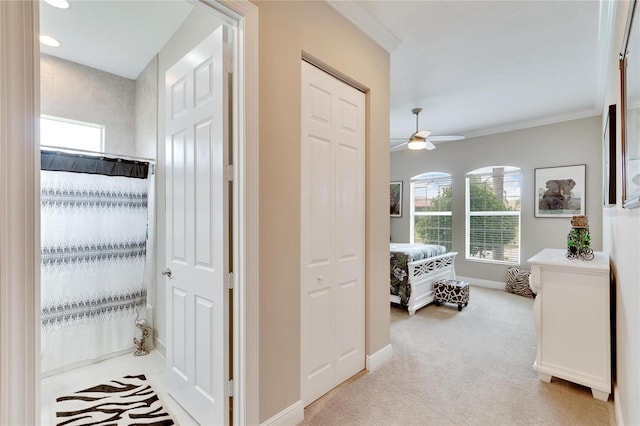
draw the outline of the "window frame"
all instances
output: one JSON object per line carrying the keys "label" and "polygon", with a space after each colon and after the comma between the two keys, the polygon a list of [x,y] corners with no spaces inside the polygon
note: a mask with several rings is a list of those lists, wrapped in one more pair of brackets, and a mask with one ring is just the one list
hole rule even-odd
{"label": "window frame", "polygon": [[[522,218],[521,211],[522,213],[522,171],[520,168],[511,166],[488,166],[479,168],[465,174],[465,261],[512,266],[521,264],[522,246],[521,236]],[[487,259],[470,256],[471,240],[471,216],[480,217],[517,216],[518,218],[516,241],[517,241],[517,261]],[[514,175],[518,175],[518,190],[519,194],[518,201],[519,210],[490,211],[471,211],[471,206],[470,197],[471,193],[470,188],[470,177],[496,176],[494,172],[488,172],[485,170],[492,170],[497,168],[504,168],[505,170],[502,176]]]}
{"label": "window frame", "polygon": [[[100,154],[105,152],[105,126],[99,124],[87,122],[49,115],[41,114],[40,119],[40,126],[41,130],[40,135],[40,143],[42,147],[65,151],[65,150],[77,152],[82,152]],[[81,148],[75,147],[55,145],[43,142],[42,133],[42,121],[45,120],[90,128],[98,129],[100,133],[99,150]]]}
{"label": "window frame", "polygon": [[[453,178],[452,174],[443,172],[426,172],[412,178],[410,181],[410,243],[415,245],[415,226],[416,216],[435,216],[452,217],[452,207],[449,211],[426,212],[415,212],[415,184],[430,183],[444,180],[448,181],[451,188],[453,183]],[[451,232],[451,240],[447,249],[451,252],[453,245],[453,223],[450,228]],[[421,177],[424,176],[429,176],[433,174],[433,177]],[[435,243],[423,243],[426,244],[437,244]],[[451,200],[453,202],[453,194]],[[445,245],[440,243],[439,243],[439,245]]]}

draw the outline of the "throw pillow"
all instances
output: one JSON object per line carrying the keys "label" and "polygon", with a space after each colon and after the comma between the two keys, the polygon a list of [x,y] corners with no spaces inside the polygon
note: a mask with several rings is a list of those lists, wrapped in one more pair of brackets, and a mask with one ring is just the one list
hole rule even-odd
{"label": "throw pillow", "polygon": [[505,291],[513,293],[524,297],[535,298],[535,295],[529,286],[529,282],[530,270],[524,270],[514,267],[508,267],[507,270]]}

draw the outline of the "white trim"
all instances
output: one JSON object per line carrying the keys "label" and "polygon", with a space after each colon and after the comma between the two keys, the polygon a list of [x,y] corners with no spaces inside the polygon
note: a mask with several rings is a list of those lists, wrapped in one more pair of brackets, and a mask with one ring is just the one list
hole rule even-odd
{"label": "white trim", "polygon": [[162,356],[165,360],[166,358],[166,346],[164,342],[156,337],[154,339],[154,349],[158,351]]}
{"label": "white trim", "polygon": [[504,290],[505,286],[505,283],[496,281],[480,279],[460,276],[456,276],[456,279],[460,281],[464,281],[468,282],[471,286],[476,286],[494,289]]}
{"label": "white trim", "polygon": [[39,287],[39,150],[37,146],[39,122],[39,46],[35,35],[39,33],[38,2],[2,2],[0,4],[0,291],[0,424],[30,425],[40,424],[39,329],[40,298]]}
{"label": "white trim", "polygon": [[393,345],[389,344],[384,347],[375,353],[371,355],[367,355],[366,358],[365,367],[367,371],[372,371],[376,369],[385,363],[393,357],[393,351],[392,346]]}
{"label": "white trim", "polygon": [[295,403],[281,411],[267,420],[263,424],[262,422],[260,426],[292,425],[296,425],[304,420],[304,407],[303,402],[300,400]]}
{"label": "white trim", "polygon": [[486,128],[471,132],[465,133],[465,140],[472,138],[497,134],[547,125],[597,116],[601,116],[602,112],[597,107],[592,108],[572,113],[556,115],[542,118],[523,121],[506,125]]}
{"label": "white trim", "polygon": [[375,18],[355,2],[331,0],[327,0],[328,4],[388,52],[391,53],[401,46],[402,41]]}
{"label": "white trim", "polygon": [[234,425],[259,424],[259,293],[258,289],[259,273],[259,196],[258,92],[258,8],[247,0],[218,0],[218,4],[224,8],[223,13],[237,20],[237,41],[234,54],[234,80],[233,97],[238,101],[233,103],[233,142],[237,160],[237,183],[234,187],[234,210],[237,215],[233,230],[234,238],[238,243],[234,248],[234,310],[234,379],[233,418]]}
{"label": "white trim", "polygon": [[617,426],[624,426],[624,418],[622,413],[622,409],[619,396],[619,391],[616,383],[615,385],[614,383],[613,401],[614,405],[614,411],[615,421]]}
{"label": "white trim", "polygon": [[617,15],[618,2],[600,2],[598,18],[598,31],[600,42],[597,47],[597,54],[600,67],[598,71],[597,99],[602,100],[595,106],[605,112],[608,107],[607,96],[607,85],[610,80],[610,58],[615,57],[617,52],[617,46],[614,47],[615,39],[615,18]]}

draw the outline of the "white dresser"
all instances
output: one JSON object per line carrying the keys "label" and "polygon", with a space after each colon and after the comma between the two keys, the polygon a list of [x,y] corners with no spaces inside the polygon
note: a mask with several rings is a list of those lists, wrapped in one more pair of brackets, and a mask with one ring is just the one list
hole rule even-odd
{"label": "white dresser", "polygon": [[534,305],[534,314],[537,336],[537,355],[534,367],[537,371],[541,381],[550,382],[552,376],[590,387],[595,398],[606,401],[611,391],[610,289],[609,260],[608,254],[601,252],[594,252],[595,258],[590,261],[566,259],[563,249],[545,249],[528,260],[531,267],[530,285],[537,295]]}

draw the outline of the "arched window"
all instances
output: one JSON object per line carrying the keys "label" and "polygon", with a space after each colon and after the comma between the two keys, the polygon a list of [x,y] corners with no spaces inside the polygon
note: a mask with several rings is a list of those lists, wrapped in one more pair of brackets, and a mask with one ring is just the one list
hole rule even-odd
{"label": "arched window", "polygon": [[478,169],[466,174],[466,259],[499,263],[520,264],[520,237],[521,173],[519,168],[506,166],[497,166]]}
{"label": "arched window", "polygon": [[436,244],[446,246],[449,252],[452,246],[451,185],[452,179],[450,174],[438,172],[431,172],[418,175],[411,179],[411,194],[410,198],[411,206],[410,239],[411,243]]}

